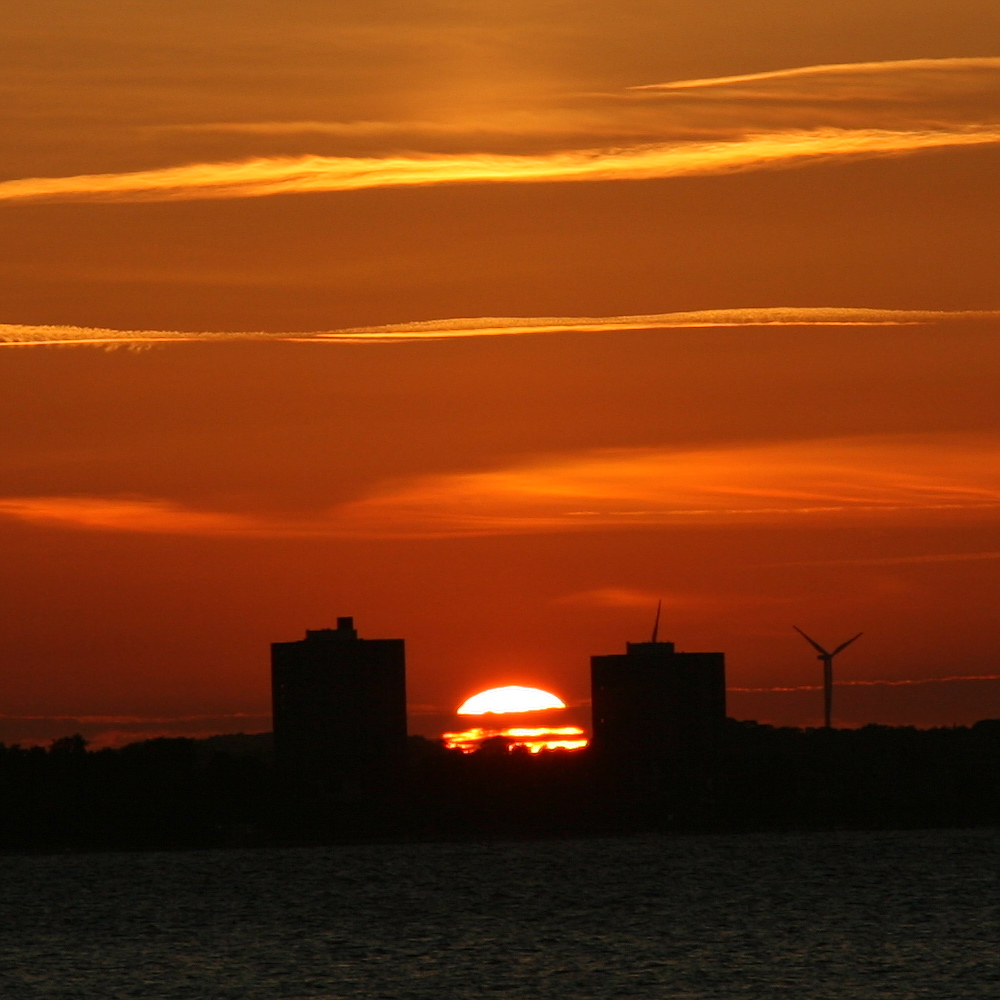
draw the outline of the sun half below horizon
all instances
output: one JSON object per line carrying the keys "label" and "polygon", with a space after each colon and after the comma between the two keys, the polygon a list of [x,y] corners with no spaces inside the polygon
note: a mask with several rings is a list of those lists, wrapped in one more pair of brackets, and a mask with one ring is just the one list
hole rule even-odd
{"label": "sun half below horizon", "polygon": [[514,724],[504,728],[496,728],[482,723],[463,731],[442,733],[442,738],[449,749],[458,749],[467,754],[479,750],[487,740],[500,738],[507,741],[507,750],[523,748],[533,754],[553,749],[574,750],[587,746],[589,741],[584,730],[576,725],[547,724],[537,719],[537,713],[562,712],[568,707],[557,695],[539,688],[516,685],[510,685],[484,690],[464,701],[455,714],[459,716],[511,715],[519,718],[511,720]]}

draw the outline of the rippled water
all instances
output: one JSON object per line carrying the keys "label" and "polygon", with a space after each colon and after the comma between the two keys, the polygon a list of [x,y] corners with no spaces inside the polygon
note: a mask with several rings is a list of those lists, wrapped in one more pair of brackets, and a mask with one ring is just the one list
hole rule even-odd
{"label": "rippled water", "polygon": [[215,998],[294,1000],[298,998],[620,998],[963,998],[1000,996],[999,830],[685,837],[528,843],[391,846],[0,858],[0,994],[7,1000]]}

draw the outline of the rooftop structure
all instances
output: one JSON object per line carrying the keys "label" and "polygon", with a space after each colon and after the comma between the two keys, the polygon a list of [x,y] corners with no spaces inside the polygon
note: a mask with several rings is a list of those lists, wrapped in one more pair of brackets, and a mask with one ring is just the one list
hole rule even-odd
{"label": "rooftop structure", "polygon": [[702,794],[717,769],[720,744],[726,713],[725,665],[723,652],[677,652],[673,643],[653,641],[626,644],[626,653],[597,656],[591,658],[592,700],[592,748],[603,771],[623,793],[646,796],[661,794]]}
{"label": "rooftop structure", "polygon": [[405,657],[403,639],[359,639],[351,617],[340,617],[335,629],[308,630],[303,641],[272,643],[272,684],[275,752],[278,768],[290,777],[320,784],[342,794],[366,793],[388,786],[403,764],[407,739]]}

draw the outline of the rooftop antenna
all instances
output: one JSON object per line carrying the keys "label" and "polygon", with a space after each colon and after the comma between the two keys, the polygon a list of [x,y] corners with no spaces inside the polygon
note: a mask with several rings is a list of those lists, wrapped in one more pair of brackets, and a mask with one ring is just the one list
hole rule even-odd
{"label": "rooftop antenna", "polygon": [[837,647],[831,652],[825,649],[795,625],[792,627],[807,640],[819,653],[818,659],[823,663],[824,713],[824,723],[826,730],[831,728],[832,697],[833,691],[833,661],[834,657],[859,638],[864,633],[859,633]]}
{"label": "rooftop antenna", "polygon": [[652,634],[651,643],[656,644],[658,641],[658,631],[662,605],[662,598],[658,602]]}

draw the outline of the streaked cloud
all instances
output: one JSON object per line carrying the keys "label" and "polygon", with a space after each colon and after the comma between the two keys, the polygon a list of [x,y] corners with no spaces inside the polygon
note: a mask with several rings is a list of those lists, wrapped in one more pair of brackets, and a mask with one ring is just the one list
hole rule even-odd
{"label": "streaked cloud", "polygon": [[161,202],[262,197],[282,194],[353,191],[363,189],[469,183],[535,183],[661,179],[802,166],[827,160],[911,153],[930,149],[994,145],[1000,142],[1000,125],[986,125],[952,129],[901,130],[824,128],[753,135],[727,141],[648,144],[624,148],[575,150],[534,155],[479,154],[369,157],[300,156],[255,158],[236,162],[213,162],[133,172],[16,179],[0,183],[0,201],[9,203],[40,202],[108,203]]}
{"label": "streaked cloud", "polygon": [[989,91],[1000,83],[1000,57],[962,57],[954,58],[898,60],[816,65],[721,77],[683,80],[632,87],[631,91],[660,92],[699,91],[712,98],[730,98],[739,93],[749,97],[796,97],[837,101],[848,100],[897,99],[925,100],[948,94],[964,95]]}
{"label": "streaked cloud", "polygon": [[265,340],[285,340],[316,337],[316,334],[299,335],[259,333],[250,331],[233,333],[215,332],[191,332],[160,330],[121,330],[68,326],[0,324],[0,346],[85,345],[96,345],[108,347],[178,342],[215,342]]}
{"label": "streaked cloud", "polygon": [[[340,136],[353,138],[370,136],[426,134],[446,134],[463,133],[476,130],[472,123],[461,121],[390,121],[368,120],[346,121],[314,121],[232,121],[222,122],[184,123],[147,127],[146,131],[156,132],[209,133],[228,133],[254,135],[291,135],[314,134]],[[479,126],[483,132],[509,132],[509,127],[502,124],[486,124]]]}
{"label": "streaked cloud", "polygon": [[279,526],[239,514],[193,510],[164,500],[121,497],[32,497],[0,499],[0,517],[7,517],[42,526],[71,526],[75,528],[136,533],[174,534],[223,537],[228,536],[247,537],[280,534]]}
{"label": "streaked cloud", "polygon": [[144,133],[168,133],[198,135],[293,136],[319,136],[352,141],[361,141],[406,143],[411,150],[417,142],[457,141],[464,144],[503,143],[520,138],[539,138],[555,140],[586,135],[616,137],[650,137],[650,128],[642,126],[642,119],[631,125],[628,121],[603,118],[590,110],[536,111],[522,113],[489,114],[434,120],[376,120],[230,121],[187,123],[144,127]]}
{"label": "streaked cloud", "polygon": [[428,116],[401,119],[213,121],[144,126],[142,135],[219,140],[258,137],[271,148],[288,139],[288,152],[302,153],[301,141],[311,139],[322,146],[309,152],[378,156],[421,152],[523,154],[612,147],[620,151],[646,144],[678,144],[687,141],[742,142],[755,136],[815,132],[820,129],[875,129],[911,132],[931,130],[962,131],[970,127],[1000,123],[1000,57],[918,59],[793,67],[740,75],[645,84],[607,93],[561,93],[545,87],[536,93],[521,91],[516,99],[470,107],[461,102],[426,108]]}
{"label": "streaked cloud", "polygon": [[745,606],[757,607],[763,604],[788,603],[788,599],[755,595],[686,592],[682,593],[663,592],[622,587],[606,587],[568,594],[554,599],[553,604],[585,607],[626,608],[638,607],[647,609],[651,612],[660,603],[664,609],[704,610]]}
{"label": "streaked cloud", "polygon": [[1000,319],[1000,311],[947,311],[850,308],[766,307],[761,308],[727,309],[604,317],[497,317],[461,318],[358,328],[314,334],[316,340],[350,342],[461,338],[466,337],[582,332],[612,332],[620,330],[775,326],[893,326],[986,321]]}
{"label": "streaked cloud", "polygon": [[459,94],[448,88],[420,102],[397,119],[398,105],[351,105],[358,118],[324,120],[317,118],[157,122],[146,119],[134,126],[133,137],[172,144],[171,162],[187,164],[136,171],[23,177],[0,182],[0,202],[159,202],[260,197],[301,192],[342,192],[372,188],[472,183],[492,184],[630,180],[708,175],[803,166],[832,159],[908,154],[930,149],[991,145],[1000,141],[1000,56],[882,61],[776,68],[762,72],[644,84],[608,92],[574,91],[545,77],[521,82],[516,88]]}
{"label": "streaked cloud", "polygon": [[[1000,121],[1000,58],[969,58],[923,59],[806,66],[715,78],[680,80],[629,88],[629,93],[651,119],[659,111],[665,127],[707,129],[718,134],[825,128],[904,130],[916,134],[928,129],[957,130]],[[635,113],[636,121],[642,120],[642,113]]]}
{"label": "streaked cloud", "polygon": [[948,436],[921,438],[905,436],[792,442],[701,450],[635,449],[601,450],[539,459],[485,472],[417,477],[306,517],[194,510],[166,500],[112,497],[25,497],[0,499],[0,516],[42,526],[109,531],[230,537],[285,538],[421,538],[686,527],[702,525],[936,524],[946,520],[994,522],[1000,517],[1000,439],[963,440]]}
{"label": "streaked cloud", "polygon": [[869,558],[857,558],[833,560],[820,560],[789,562],[773,564],[779,566],[860,566],[864,565],[877,566],[978,561],[990,561],[1000,559],[1000,551],[985,551],[979,552],[928,554],[905,556],[893,556]]}
{"label": "streaked cloud", "polygon": [[712,310],[603,317],[490,317],[458,318],[312,332],[194,332],[159,330],[118,330],[68,326],[0,324],[0,346],[58,345],[63,344],[121,346],[176,342],[228,342],[251,341],[343,343],[397,343],[426,340],[434,341],[458,338],[655,329],[780,326],[869,326],[878,327],[979,322],[1000,320],[1000,311],[948,311],[851,308],[770,307]]}
{"label": "streaked cloud", "polygon": [[[643,591],[629,588],[609,587],[570,594],[553,600],[554,604],[578,605],[596,607],[654,607],[662,597],[650,591]],[[667,598],[668,605],[681,602]]]}
{"label": "streaked cloud", "polygon": [[796,442],[746,447],[683,451],[651,449],[597,451],[518,465],[495,471],[421,479],[390,494],[367,498],[339,508],[338,520],[363,532],[394,524],[419,536],[596,530],[705,524],[838,522],[845,519],[874,521],[972,516],[995,518],[1000,512],[1000,441],[971,442],[942,437],[937,439],[875,438]]}
{"label": "streaked cloud", "polygon": [[[991,682],[1000,681],[1000,674],[988,675],[959,675],[942,677],[883,680],[879,679],[871,680],[854,679],[852,680],[836,680],[836,687],[902,687],[971,682]],[[783,693],[819,691],[823,689],[821,685],[798,685],[796,686],[747,687],[727,686],[727,691],[735,693]]]}

